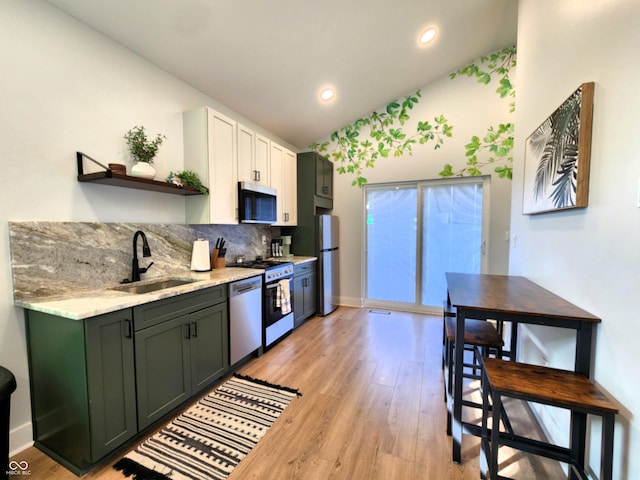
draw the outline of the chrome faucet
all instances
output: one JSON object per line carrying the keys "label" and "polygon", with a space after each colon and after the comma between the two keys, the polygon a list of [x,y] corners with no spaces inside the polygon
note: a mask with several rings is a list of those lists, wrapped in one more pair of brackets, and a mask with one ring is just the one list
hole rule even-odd
{"label": "chrome faucet", "polygon": [[137,246],[138,236],[142,237],[143,247],[142,245],[143,257],[150,257],[151,253],[146,236],[142,231],[139,230],[135,232],[133,239],[133,249],[132,272],[132,277],[130,282],[141,281],[140,274],[146,273],[153,264],[153,261],[146,268],[140,268],[138,262],[137,250]]}

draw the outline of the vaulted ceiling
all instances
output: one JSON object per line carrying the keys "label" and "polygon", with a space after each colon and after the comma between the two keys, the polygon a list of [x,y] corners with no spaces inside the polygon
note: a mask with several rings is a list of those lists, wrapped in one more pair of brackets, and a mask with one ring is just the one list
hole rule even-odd
{"label": "vaulted ceiling", "polygon": [[[302,148],[362,116],[447,74],[477,57],[516,43],[517,0],[114,0],[98,1],[76,0],[46,0],[58,8],[297,147]],[[418,45],[418,35],[429,25],[437,29],[436,39],[426,46]],[[319,92],[325,86],[334,86],[337,96],[330,102],[319,101]]]}

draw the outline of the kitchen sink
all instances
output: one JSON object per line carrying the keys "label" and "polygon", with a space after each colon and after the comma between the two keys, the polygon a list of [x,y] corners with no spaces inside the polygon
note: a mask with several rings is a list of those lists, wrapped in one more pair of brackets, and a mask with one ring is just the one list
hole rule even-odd
{"label": "kitchen sink", "polygon": [[112,290],[130,293],[142,294],[179,286],[199,281],[195,279],[189,279],[171,278],[149,283],[140,284],[138,283],[126,284],[110,288]]}

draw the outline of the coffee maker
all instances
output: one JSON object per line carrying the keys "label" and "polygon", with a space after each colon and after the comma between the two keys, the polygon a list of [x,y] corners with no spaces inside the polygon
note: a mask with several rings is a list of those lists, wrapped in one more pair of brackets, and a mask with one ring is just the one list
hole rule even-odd
{"label": "coffee maker", "polygon": [[291,236],[281,236],[283,237],[273,239],[271,246],[272,254],[273,257],[291,257],[294,255],[290,252],[291,240]]}
{"label": "coffee maker", "polygon": [[281,239],[282,239],[282,243],[283,257],[292,257],[293,255],[290,250],[291,244],[291,236],[282,236]]}

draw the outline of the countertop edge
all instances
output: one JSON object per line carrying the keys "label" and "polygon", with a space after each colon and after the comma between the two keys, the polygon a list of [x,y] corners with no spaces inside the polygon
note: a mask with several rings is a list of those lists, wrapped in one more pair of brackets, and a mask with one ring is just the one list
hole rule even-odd
{"label": "countertop edge", "polygon": [[[181,275],[172,275],[171,278],[179,277],[195,280],[190,283],[153,292],[140,294],[123,292],[112,290],[108,287],[84,291],[77,294],[62,295],[47,298],[19,299],[14,300],[14,305],[28,310],[32,310],[74,320],[80,320],[105,314],[204,289],[264,274],[262,269],[240,268],[229,267],[200,273],[188,271]],[[148,278],[141,283],[157,281],[167,277]]]}
{"label": "countertop edge", "polygon": [[298,265],[315,261],[319,260],[314,256],[297,256],[299,257],[294,257],[294,261],[293,259],[292,262],[294,265]]}
{"label": "countertop edge", "polygon": [[[196,280],[194,282],[153,292],[140,294],[123,292],[112,290],[108,287],[48,297],[27,299],[14,299],[14,305],[21,308],[36,311],[74,320],[82,320],[93,317],[196,291],[244,279],[263,274],[265,270],[248,268],[227,267],[222,269],[215,269],[208,272],[199,272],[187,271],[171,276]],[[317,256],[297,256],[291,257],[278,257],[269,259],[284,262],[290,262],[296,265],[317,261]],[[150,277],[140,283],[157,281],[167,277]]]}

